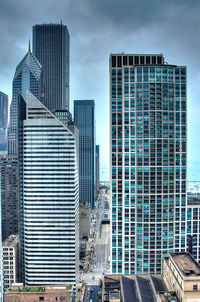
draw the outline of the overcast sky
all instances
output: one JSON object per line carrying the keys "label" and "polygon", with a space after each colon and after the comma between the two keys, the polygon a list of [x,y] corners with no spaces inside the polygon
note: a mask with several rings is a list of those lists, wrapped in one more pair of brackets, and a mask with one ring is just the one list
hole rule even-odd
{"label": "overcast sky", "polygon": [[70,74],[71,78],[70,87],[70,107],[73,111],[73,99],[94,99],[96,104],[96,142],[101,146],[101,179],[108,179],[109,155],[109,95],[108,91],[109,85],[109,53],[163,53],[166,61],[171,64],[186,65],[188,69],[188,174],[188,180],[200,180],[200,138],[199,134],[200,124],[200,0],[194,0],[98,0],[0,0],[0,90],[7,94],[11,97],[12,80],[16,67],[27,51],[29,38],[32,39],[32,25],[39,23],[59,23],[62,18],[62,23],[68,26],[71,42]]}

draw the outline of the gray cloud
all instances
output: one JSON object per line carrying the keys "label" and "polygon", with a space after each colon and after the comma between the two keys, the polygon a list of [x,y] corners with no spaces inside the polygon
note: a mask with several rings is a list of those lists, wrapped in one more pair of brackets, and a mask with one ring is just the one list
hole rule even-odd
{"label": "gray cloud", "polygon": [[[104,166],[108,164],[108,127],[108,62],[110,53],[124,52],[131,53],[158,53],[163,52],[166,59],[169,63],[188,66],[188,89],[189,119],[190,123],[189,132],[189,160],[192,168],[199,161],[196,150],[200,148],[200,144],[197,140],[197,130],[200,125],[199,119],[200,109],[199,103],[200,97],[199,89],[200,49],[199,33],[200,29],[199,17],[200,13],[200,0],[151,0],[142,0],[138,1],[132,0],[53,0],[37,0],[33,1],[21,0],[1,0],[0,5],[0,90],[11,94],[11,83],[16,66],[25,54],[27,49],[29,37],[31,37],[32,25],[39,23],[58,22],[62,19],[64,24],[68,26],[71,38],[71,104],[73,99],[94,98],[96,102],[97,114],[97,142],[101,144],[103,150],[101,156]],[[197,178],[193,168],[190,174]]]}

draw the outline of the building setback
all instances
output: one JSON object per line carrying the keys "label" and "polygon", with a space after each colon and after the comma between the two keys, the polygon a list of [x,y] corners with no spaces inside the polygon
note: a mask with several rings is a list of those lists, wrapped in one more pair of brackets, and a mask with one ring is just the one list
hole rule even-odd
{"label": "building setback", "polygon": [[7,135],[8,117],[8,96],[2,92],[0,91],[0,127],[0,153],[5,152],[6,152],[7,148]]}
{"label": "building setback", "polygon": [[33,26],[33,52],[36,57],[42,65],[44,73],[43,101],[46,107],[50,110],[64,110],[69,109],[69,72],[70,40],[69,33],[66,25],[58,24],[42,24]]}
{"label": "building setback", "polygon": [[8,130],[8,155],[17,155],[18,147],[17,127],[18,121],[18,98],[20,93],[25,99],[26,95],[26,89],[30,90],[38,99],[41,93],[42,77],[42,67],[38,61],[30,51],[30,44],[29,49],[25,56],[16,68],[16,69],[13,81],[12,92],[12,101],[10,107],[10,120]]}
{"label": "building setback", "polygon": [[182,66],[170,65],[165,62],[162,54],[144,55],[111,54],[110,59],[110,147],[111,174],[110,178],[111,188],[112,219],[111,228],[111,261],[112,273],[133,274],[160,273],[162,268],[162,259],[170,252],[183,252],[186,248],[186,87],[186,67]]}
{"label": "building setback", "polygon": [[78,227],[79,215],[78,169],[77,164],[77,157],[74,130],[72,126],[70,128],[63,123],[29,92],[27,92],[26,102],[21,98],[20,107],[21,116],[19,123],[19,184],[20,194],[19,198],[20,216],[20,263],[22,271],[22,280],[27,286],[41,284],[45,285],[66,283],[74,285],[78,279],[79,253],[79,231]]}
{"label": "building setback", "polygon": [[18,169],[17,156],[4,155],[0,155],[0,162],[1,184],[1,215],[2,237],[2,241],[6,240],[10,235],[18,233]]}
{"label": "building setback", "polygon": [[79,129],[79,197],[81,202],[87,202],[93,209],[95,205],[95,154],[96,153],[95,148],[95,105],[94,100],[74,100],[74,120],[77,125]]}

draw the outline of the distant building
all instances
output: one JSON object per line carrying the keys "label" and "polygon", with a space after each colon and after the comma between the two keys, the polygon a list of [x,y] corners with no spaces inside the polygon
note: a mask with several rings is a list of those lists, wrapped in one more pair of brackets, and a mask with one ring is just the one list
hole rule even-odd
{"label": "distant building", "polygon": [[29,302],[44,301],[53,302],[57,301],[68,302],[72,302],[72,297],[73,297],[71,285],[64,284],[48,285],[44,286],[40,285],[28,287],[24,286],[22,282],[17,284],[13,284],[10,289],[7,290],[4,295],[4,302],[14,302],[18,301],[23,302]]}
{"label": "distant building", "polygon": [[95,205],[95,177],[96,179],[95,172],[95,105],[94,100],[74,100],[74,120],[77,125],[79,129],[79,198],[82,203],[87,202],[93,209]]}
{"label": "distant building", "polygon": [[0,174],[0,302],[3,302],[3,265],[2,248],[2,234],[1,217],[1,172]]}
{"label": "distant building", "polygon": [[16,156],[4,155],[0,155],[1,190],[1,215],[2,237],[2,241],[6,240],[10,235],[18,233],[18,164]]}
{"label": "distant building", "polygon": [[96,173],[96,196],[99,192],[100,178],[100,146],[98,145],[96,145],[96,171],[95,169]]}
{"label": "distant building", "polygon": [[41,284],[47,285],[54,284],[61,284],[65,283],[75,285],[78,279],[79,265],[79,201],[77,156],[76,137],[76,127],[73,125],[68,125],[67,118],[65,123],[62,113],[62,122],[36,98],[28,91],[25,102],[21,97],[20,104],[20,108],[21,116],[19,120],[19,187],[20,193],[19,197],[20,257],[20,265],[22,272],[22,282],[29,286]]}
{"label": "distant building", "polygon": [[61,24],[38,24],[33,27],[33,52],[35,56],[41,64],[43,68],[44,75],[43,98],[43,102],[48,109],[52,111],[53,110],[69,109],[69,67],[70,45],[70,38],[68,30],[66,25]]}
{"label": "distant building", "polygon": [[26,90],[28,89],[34,95],[38,98],[41,93],[42,77],[42,69],[41,65],[31,52],[29,45],[29,50],[25,56],[16,68],[16,69],[13,81],[12,92],[12,101],[10,107],[10,120],[8,130],[8,155],[17,155],[18,149],[18,145],[17,143],[18,139],[17,134],[18,112],[18,103],[19,93],[26,99]]}
{"label": "distant building", "polygon": [[5,291],[14,283],[18,282],[18,264],[19,256],[18,258],[19,239],[18,235],[10,235],[3,243],[3,271],[4,287],[4,291]]}
{"label": "distant building", "polygon": [[163,259],[163,271],[161,275],[157,274],[133,275],[108,275],[104,276],[102,291],[102,302],[139,302],[137,301],[146,302],[196,302],[200,301],[200,267],[189,253],[172,253],[167,257]]}
{"label": "distant building", "polygon": [[7,135],[8,117],[8,96],[2,92],[0,90],[0,153],[5,153],[7,150]]}

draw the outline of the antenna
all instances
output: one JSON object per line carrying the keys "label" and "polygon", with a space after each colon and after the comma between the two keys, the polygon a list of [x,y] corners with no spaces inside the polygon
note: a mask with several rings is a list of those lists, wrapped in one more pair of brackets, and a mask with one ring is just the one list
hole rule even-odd
{"label": "antenna", "polygon": [[31,52],[30,39],[29,37],[29,41],[28,52]]}

